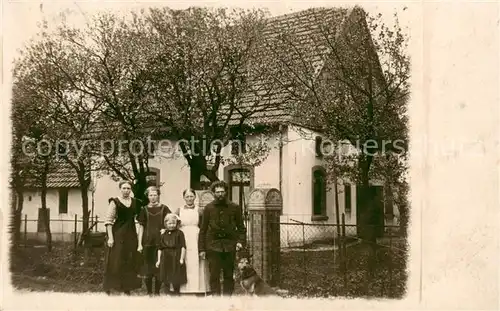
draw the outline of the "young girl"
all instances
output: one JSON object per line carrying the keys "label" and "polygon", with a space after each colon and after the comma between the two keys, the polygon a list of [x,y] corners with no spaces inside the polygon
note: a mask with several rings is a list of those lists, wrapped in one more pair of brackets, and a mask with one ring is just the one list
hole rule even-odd
{"label": "young girl", "polygon": [[145,283],[148,295],[153,295],[153,279],[154,281],[154,294],[158,295],[161,287],[161,283],[158,278],[158,270],[155,266],[158,249],[157,248],[160,238],[160,230],[164,228],[164,218],[170,211],[168,207],[159,203],[160,190],[156,187],[152,186],[147,188],[146,193],[149,203],[142,208],[137,218],[139,224],[138,237],[139,244],[138,247],[138,251],[143,253],[143,259],[144,263],[143,272],[145,279]]}
{"label": "young girl", "polygon": [[160,280],[165,286],[166,293],[170,295],[170,287],[173,286],[173,295],[179,295],[180,291],[180,286],[186,283],[186,268],[185,264],[186,244],[183,232],[178,229],[179,225],[179,219],[177,215],[171,213],[166,215],[165,222],[166,231],[162,233],[158,246],[158,258],[155,266],[160,268]]}

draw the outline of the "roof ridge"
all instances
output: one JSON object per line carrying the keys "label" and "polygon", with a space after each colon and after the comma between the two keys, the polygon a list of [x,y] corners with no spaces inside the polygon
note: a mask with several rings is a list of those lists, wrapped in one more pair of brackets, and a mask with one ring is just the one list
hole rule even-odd
{"label": "roof ridge", "polygon": [[271,16],[265,19],[268,21],[276,21],[276,20],[292,18],[297,16],[306,15],[310,15],[316,13],[320,11],[325,11],[332,10],[332,11],[340,9],[340,7],[313,7],[308,9],[287,13],[274,16]]}
{"label": "roof ridge", "polygon": [[357,6],[355,5],[346,5],[344,6],[331,6],[329,7],[325,6],[315,7],[311,7],[307,9],[302,10],[283,14],[272,16],[265,18],[266,21],[270,23],[288,20],[289,19],[304,17],[320,13],[331,12],[338,12],[342,10],[346,10],[346,15],[350,15]]}

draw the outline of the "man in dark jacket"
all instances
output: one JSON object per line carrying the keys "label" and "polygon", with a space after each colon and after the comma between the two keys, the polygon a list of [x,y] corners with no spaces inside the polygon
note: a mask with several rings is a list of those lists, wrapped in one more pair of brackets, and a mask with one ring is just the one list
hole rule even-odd
{"label": "man in dark jacket", "polygon": [[246,238],[246,230],[244,226],[241,207],[227,199],[227,184],[222,181],[216,181],[211,185],[211,189],[215,197],[214,201],[206,205],[203,211],[201,226],[199,234],[199,248],[200,256],[207,259],[209,267],[211,293],[218,295],[221,293],[220,275],[221,269],[223,273],[223,295],[232,295],[234,288],[234,282],[233,275],[236,257],[236,251],[240,250],[244,245]]}

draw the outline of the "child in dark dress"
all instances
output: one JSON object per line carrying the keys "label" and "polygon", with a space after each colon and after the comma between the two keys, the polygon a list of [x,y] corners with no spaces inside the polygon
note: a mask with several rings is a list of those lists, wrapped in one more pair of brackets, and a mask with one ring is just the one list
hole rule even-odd
{"label": "child in dark dress", "polygon": [[165,222],[166,231],[162,233],[158,246],[158,258],[155,266],[160,268],[160,280],[165,286],[166,293],[170,295],[170,287],[173,286],[173,295],[179,295],[180,291],[180,286],[186,283],[187,279],[185,262],[186,246],[185,238],[183,232],[178,229],[179,225],[179,219],[177,215],[171,213],[166,215]]}

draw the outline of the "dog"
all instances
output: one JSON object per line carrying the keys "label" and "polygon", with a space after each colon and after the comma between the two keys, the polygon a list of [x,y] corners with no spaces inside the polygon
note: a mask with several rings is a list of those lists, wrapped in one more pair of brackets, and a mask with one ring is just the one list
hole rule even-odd
{"label": "dog", "polygon": [[277,295],[277,292],[272,288],[259,276],[257,272],[253,267],[250,260],[252,256],[248,254],[239,257],[237,265],[239,273],[240,283],[241,287],[243,288],[247,295],[256,296],[262,296]]}

